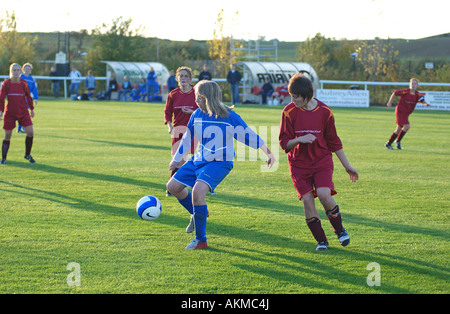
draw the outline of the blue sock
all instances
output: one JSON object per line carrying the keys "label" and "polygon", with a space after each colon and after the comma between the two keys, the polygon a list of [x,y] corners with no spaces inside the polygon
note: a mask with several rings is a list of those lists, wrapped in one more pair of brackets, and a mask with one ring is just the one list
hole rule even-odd
{"label": "blue sock", "polygon": [[186,198],[182,200],[178,199],[178,202],[192,215],[194,212],[194,208],[193,208],[191,192],[188,189],[188,194]]}
{"label": "blue sock", "polygon": [[194,217],[195,225],[196,239],[206,243],[207,241],[206,234],[206,230],[207,216],[208,212],[207,205],[194,205]]}

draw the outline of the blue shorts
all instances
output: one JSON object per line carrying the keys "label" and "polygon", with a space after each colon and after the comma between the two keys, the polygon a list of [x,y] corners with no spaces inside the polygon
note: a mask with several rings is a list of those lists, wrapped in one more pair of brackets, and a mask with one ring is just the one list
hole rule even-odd
{"label": "blue shorts", "polygon": [[173,179],[189,187],[193,188],[195,184],[198,180],[206,183],[210,188],[211,194],[214,194],[214,190],[217,186],[229,173],[233,167],[233,163],[229,162],[225,162],[215,161],[196,166],[191,158],[174,174]]}

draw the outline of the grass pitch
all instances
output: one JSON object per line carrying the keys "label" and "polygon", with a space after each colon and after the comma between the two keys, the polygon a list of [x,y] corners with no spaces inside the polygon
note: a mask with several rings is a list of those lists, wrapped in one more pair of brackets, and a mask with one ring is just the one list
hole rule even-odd
{"label": "grass pitch", "polygon": [[[165,184],[169,177],[170,137],[163,122],[163,104],[103,102],[81,102],[41,100],[36,111],[33,156],[38,163],[32,165],[23,159],[25,135],[14,133],[6,165],[0,165],[0,293],[167,293],[232,294],[381,293],[449,293],[449,244],[450,166],[449,159],[450,113],[415,111],[411,117],[412,128],[403,140],[404,151],[389,151],[383,146],[395,127],[394,111],[386,109],[334,109],[337,129],[351,164],[359,171],[360,181],[352,184],[336,157],[334,179],[344,224],[351,237],[351,244],[345,248],[340,246],[323,211],[317,202],[330,247],[326,252],[315,252],[315,243],[304,221],[303,210],[289,177],[286,156],[279,148],[279,166],[275,172],[261,172],[262,161],[236,161],[232,172],[216,190],[216,195],[207,197],[210,213],[207,228],[209,249],[196,251],[183,250],[193,236],[183,232],[190,218],[173,197],[165,197]],[[278,127],[282,107],[238,106],[235,110],[258,131],[267,130],[269,147],[276,151],[278,134],[272,135],[271,126]],[[143,195],[154,195],[162,201],[163,210],[161,217],[152,222],[139,220],[134,205]]]}

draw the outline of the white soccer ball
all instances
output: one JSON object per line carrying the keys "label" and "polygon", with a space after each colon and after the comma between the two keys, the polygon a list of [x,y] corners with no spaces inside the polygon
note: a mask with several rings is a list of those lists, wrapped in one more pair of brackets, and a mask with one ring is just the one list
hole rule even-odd
{"label": "white soccer ball", "polygon": [[136,207],[136,211],[138,215],[141,219],[151,221],[156,219],[160,216],[162,208],[161,204],[158,198],[157,198],[153,196],[143,196],[137,203]]}

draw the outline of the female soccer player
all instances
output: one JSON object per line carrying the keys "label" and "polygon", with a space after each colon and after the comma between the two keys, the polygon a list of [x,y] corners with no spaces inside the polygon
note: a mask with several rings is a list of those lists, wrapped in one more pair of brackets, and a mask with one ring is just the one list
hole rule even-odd
{"label": "female soccer player", "polygon": [[[198,107],[195,101],[195,93],[192,84],[192,70],[188,67],[178,67],[176,74],[176,80],[178,81],[179,87],[171,91],[168,96],[164,110],[165,118],[165,123],[168,127],[168,131],[172,136],[172,148],[171,153],[173,158],[177,150],[181,139],[185,131],[191,115]],[[177,167],[171,171],[170,178],[177,171]],[[194,153],[195,145],[192,145],[191,153]]]}
{"label": "female soccer player", "polygon": [[392,134],[388,141],[385,145],[387,148],[392,150],[392,144],[396,139],[396,145],[397,149],[401,149],[401,141],[406,133],[410,128],[410,124],[408,119],[409,115],[413,112],[415,108],[417,103],[420,102],[425,106],[429,106],[424,99],[424,93],[419,93],[417,90],[418,84],[418,80],[415,78],[410,78],[410,88],[408,89],[395,90],[391,96],[387,104],[387,107],[392,107],[392,103],[395,96],[400,96],[400,99],[395,109],[396,121],[397,126],[395,130]]}
{"label": "female soccer player", "polygon": [[[23,72],[20,77],[22,79],[26,81],[31,95],[34,100],[34,105],[36,106],[38,102],[39,95],[38,94],[37,85],[34,79],[31,75],[32,70],[33,68],[31,64],[29,63],[25,63],[22,67],[22,72]],[[25,132],[24,128],[20,125],[19,124],[17,131],[19,133],[23,133]]]}
{"label": "female soccer player", "polygon": [[[34,118],[34,106],[30,94],[28,86],[25,80],[20,79],[21,68],[19,64],[14,63],[10,67],[10,78],[4,81],[1,87],[0,94],[0,121],[3,117],[3,127],[5,131],[5,137],[2,144],[2,155],[1,164],[5,164],[9,148],[12,131],[15,127],[17,121],[24,127],[26,132],[25,147],[25,153],[24,158],[30,162],[35,164],[35,161],[30,154],[33,142],[33,137],[34,135],[32,122],[30,116]],[[5,110],[5,98],[9,98]],[[29,113],[27,105],[29,106],[30,111]]]}
{"label": "female soccer player", "polygon": [[[175,169],[182,160],[184,154],[189,151],[194,134],[198,137],[200,144],[197,154],[188,160],[167,183],[167,188],[189,212],[193,217],[195,225],[195,237],[185,249],[201,249],[207,247],[206,226],[208,211],[205,197],[208,192],[213,193],[218,184],[226,177],[233,167],[233,159],[235,154],[233,142],[233,137],[253,148],[261,148],[269,158],[267,162],[269,168],[274,164],[275,158],[261,138],[249,128],[239,115],[222,103],[222,94],[217,82],[203,80],[195,85],[196,102],[199,108],[192,115],[187,126],[186,132],[183,136],[181,144],[169,166],[170,171]],[[186,186],[192,187],[192,194],[187,190]]]}
{"label": "female soccer player", "polygon": [[358,172],[349,164],[336,131],[333,113],[328,106],[313,97],[313,87],[310,80],[301,74],[296,74],[289,81],[289,92],[293,101],[285,107],[282,113],[279,138],[281,148],[287,153],[291,178],[299,198],[303,203],[306,222],[318,244],[315,250],[326,250],[328,246],[328,241],[320,222],[319,215],[315,205],[315,197],[318,197],[342,246],[349,245],[350,238],[343,225],[338,205],[332,195],[336,194],[332,178],[333,170],[332,151],[336,154],[345,169],[350,176],[351,181],[355,182],[358,178]]}

